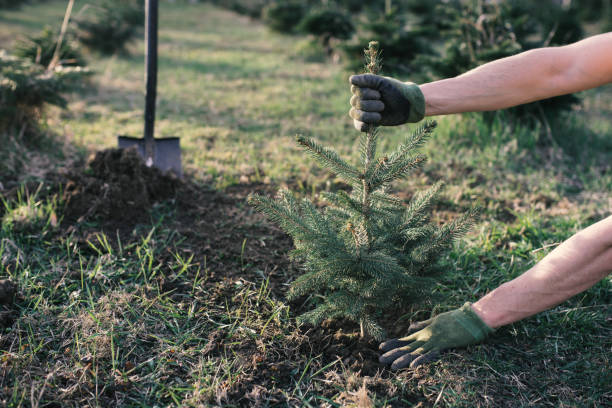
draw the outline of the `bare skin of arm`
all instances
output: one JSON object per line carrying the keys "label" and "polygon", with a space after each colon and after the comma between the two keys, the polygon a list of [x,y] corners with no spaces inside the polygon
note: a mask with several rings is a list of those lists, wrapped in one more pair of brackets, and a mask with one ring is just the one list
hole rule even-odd
{"label": "bare skin of arm", "polygon": [[502,109],[546,98],[589,89],[612,82],[612,32],[594,36],[566,46],[535,49],[485,64],[457,77],[419,85],[426,102],[426,116]]}
{"label": "bare skin of arm", "polygon": [[[457,77],[420,85],[426,101],[426,116],[501,109],[555,96],[589,89],[612,82],[612,32],[588,38],[568,46],[536,49],[486,64]],[[552,307],[589,288],[612,272],[612,215],[576,234],[559,246],[533,267],[517,278],[500,286],[473,304],[472,308],[487,325],[496,328],[525,318]]]}
{"label": "bare skin of arm", "polygon": [[525,318],[552,307],[589,288],[612,272],[612,216],[609,216],[574,235],[556,248],[532,268],[513,280],[500,286],[473,304],[472,308],[489,327],[496,328]]}

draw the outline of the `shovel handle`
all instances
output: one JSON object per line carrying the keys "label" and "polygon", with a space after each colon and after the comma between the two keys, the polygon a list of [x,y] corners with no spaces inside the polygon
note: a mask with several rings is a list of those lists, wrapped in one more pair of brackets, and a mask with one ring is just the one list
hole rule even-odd
{"label": "shovel handle", "polygon": [[145,74],[146,91],[145,98],[145,127],[144,131],[146,162],[153,158],[154,144],[154,133],[155,111],[157,81],[158,39],[158,0],[146,0],[146,5],[145,12],[146,16],[145,21],[145,42],[146,46],[145,55],[145,63],[146,67]]}

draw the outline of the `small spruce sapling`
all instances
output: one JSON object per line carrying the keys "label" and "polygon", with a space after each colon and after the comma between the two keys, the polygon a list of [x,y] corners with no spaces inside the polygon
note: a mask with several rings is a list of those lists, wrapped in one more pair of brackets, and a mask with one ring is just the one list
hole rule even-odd
{"label": "small spruce sapling", "polygon": [[[441,187],[441,183],[437,183],[428,190],[415,196],[408,205],[385,191],[393,181],[406,177],[425,162],[425,157],[415,152],[424,142],[435,127],[435,122],[428,122],[415,131],[391,154],[376,157],[377,130],[374,126],[361,135],[361,168],[357,168],[344,160],[334,151],[320,145],[310,138],[298,136],[297,141],[318,163],[334,172],[352,187],[351,194],[344,191],[321,193],[329,205],[321,212],[308,198],[299,200],[290,190],[280,190],[275,200],[259,195],[250,195],[249,203],[286,231],[293,239],[295,248],[290,255],[302,264],[305,273],[292,282],[288,297],[294,299],[307,294],[321,294],[324,300],[314,309],[300,316],[299,320],[315,325],[328,318],[345,318],[359,323],[362,337],[368,335],[378,340],[384,338],[384,330],[377,321],[382,312],[391,308],[425,301],[430,293],[434,275],[441,270],[436,262],[450,246],[454,238],[466,232],[475,216],[474,210],[441,227],[429,222],[431,205]],[[367,68],[370,73],[378,73],[381,65],[377,42],[371,42],[365,51]]]}

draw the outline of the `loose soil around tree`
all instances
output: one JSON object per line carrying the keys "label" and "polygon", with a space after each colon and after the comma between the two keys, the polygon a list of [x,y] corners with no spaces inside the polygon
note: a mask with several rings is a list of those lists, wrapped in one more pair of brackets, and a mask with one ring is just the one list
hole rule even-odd
{"label": "loose soil around tree", "polygon": [[[178,399],[186,406],[265,406],[277,404],[342,406],[353,404],[385,406],[430,406],[447,389],[450,395],[461,395],[469,384],[480,384],[487,392],[472,394],[466,406],[491,405],[491,395],[498,399],[493,406],[513,406],[517,380],[523,385],[522,402],[540,398],[533,390],[544,385],[564,399],[585,400],[606,383],[605,332],[598,315],[582,314],[567,322],[563,314],[552,312],[545,318],[558,320],[543,329],[538,322],[501,329],[484,345],[448,354],[439,363],[395,373],[378,364],[377,343],[359,338],[357,325],[341,321],[326,321],[319,327],[296,324],[295,316],[314,307],[315,295],[287,304],[285,295],[289,285],[301,272],[288,258],[292,240],[246,204],[248,193],[274,194],[277,188],[261,183],[238,184],[220,191],[186,178],[181,180],[145,166],[135,152],[110,149],[94,154],[89,161],[46,176],[44,184],[27,184],[25,195],[36,196],[30,204],[34,209],[54,197],[59,199],[53,221],[4,230],[0,252],[3,269],[16,278],[1,282],[0,349],[7,351],[0,363],[0,401],[6,404],[17,401],[12,389],[44,389],[40,404],[59,404],[117,406],[134,401],[145,404],[174,404]],[[404,334],[411,321],[429,317],[433,304],[419,309],[389,313],[384,324],[391,338]],[[587,342],[592,353],[576,361],[575,349],[566,345],[550,355],[550,331],[564,327],[563,336]],[[577,397],[566,388],[568,377],[594,366],[592,383]],[[453,280],[445,280],[438,290],[454,284],[455,288],[444,292],[458,303],[470,295],[460,290],[480,280],[473,276],[463,284],[454,282],[462,276],[455,273]],[[17,188],[1,193],[8,206],[0,209],[1,219],[24,191]],[[496,239],[500,244],[535,234],[525,225],[516,234],[510,231]],[[482,254],[474,263],[492,264],[493,260]],[[578,364],[577,372],[564,370],[565,364]],[[576,313],[589,313],[590,308],[575,307]],[[532,382],[527,388],[517,372]],[[606,401],[607,396],[598,394],[597,401]],[[541,377],[542,372],[561,373]]]}
{"label": "loose soil around tree", "polygon": [[[376,377],[379,385],[391,383],[379,376],[384,368],[378,363],[377,342],[359,338],[359,328],[349,322],[325,321],[320,327],[296,326],[293,317],[311,307],[313,299],[301,299],[289,305],[282,306],[289,283],[299,274],[299,268],[290,262],[287,255],[293,246],[290,238],[277,228],[269,224],[245,202],[249,193],[274,194],[274,188],[264,184],[248,184],[229,187],[223,192],[146,167],[136,152],[132,150],[107,149],[92,155],[88,161],[58,173],[48,174],[46,188],[40,189],[38,200],[55,195],[60,196],[60,222],[54,234],[57,239],[74,241],[81,254],[96,255],[91,246],[103,236],[114,250],[132,245],[143,239],[150,230],[146,224],[172,231],[173,238],[166,245],[190,256],[190,264],[204,266],[206,275],[205,283],[197,290],[209,294],[208,307],[239,309],[243,288],[264,285],[269,301],[278,302],[286,313],[286,324],[258,327],[261,332],[258,338],[239,337],[224,325],[208,331],[200,353],[210,359],[221,359],[230,354],[236,355],[240,364],[238,378],[213,397],[218,402],[225,401],[247,406],[262,399],[269,401],[287,401],[283,390],[292,387],[298,371],[315,372],[327,365],[339,365],[356,376],[352,381],[363,376]],[[174,301],[193,300],[194,274],[189,272],[180,276],[170,272],[158,274],[148,283]],[[16,308],[7,306],[5,324],[9,329],[2,344],[7,344],[14,335],[10,331],[18,309],[27,314],[27,305],[22,300]],[[107,404],[117,403],[117,391],[130,393],[125,384],[118,389],[115,383],[103,396]],[[154,261],[163,265],[173,262],[171,251],[162,251]],[[9,281],[3,281],[6,298],[13,297],[17,286]],[[323,387],[320,392],[332,399],[336,390]],[[4,195],[9,200],[18,196],[18,188]],[[70,273],[67,278],[77,280],[81,278],[77,273]],[[266,306],[262,306],[260,312],[269,313]],[[362,386],[362,379],[352,385]]]}

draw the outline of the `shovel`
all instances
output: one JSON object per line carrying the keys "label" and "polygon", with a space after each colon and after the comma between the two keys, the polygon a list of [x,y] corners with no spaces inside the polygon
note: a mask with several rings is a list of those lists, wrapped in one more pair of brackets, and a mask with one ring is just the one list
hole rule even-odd
{"label": "shovel", "polygon": [[158,9],[158,0],[146,0],[145,39],[146,48],[145,53],[145,62],[146,66],[145,79],[146,85],[144,125],[144,139],[125,136],[118,136],[118,142],[119,148],[129,148],[135,146],[148,167],[154,166],[165,172],[173,171],[178,177],[182,177],[180,142],[179,137],[173,137],[158,139],[154,138],[155,109],[157,78]]}

